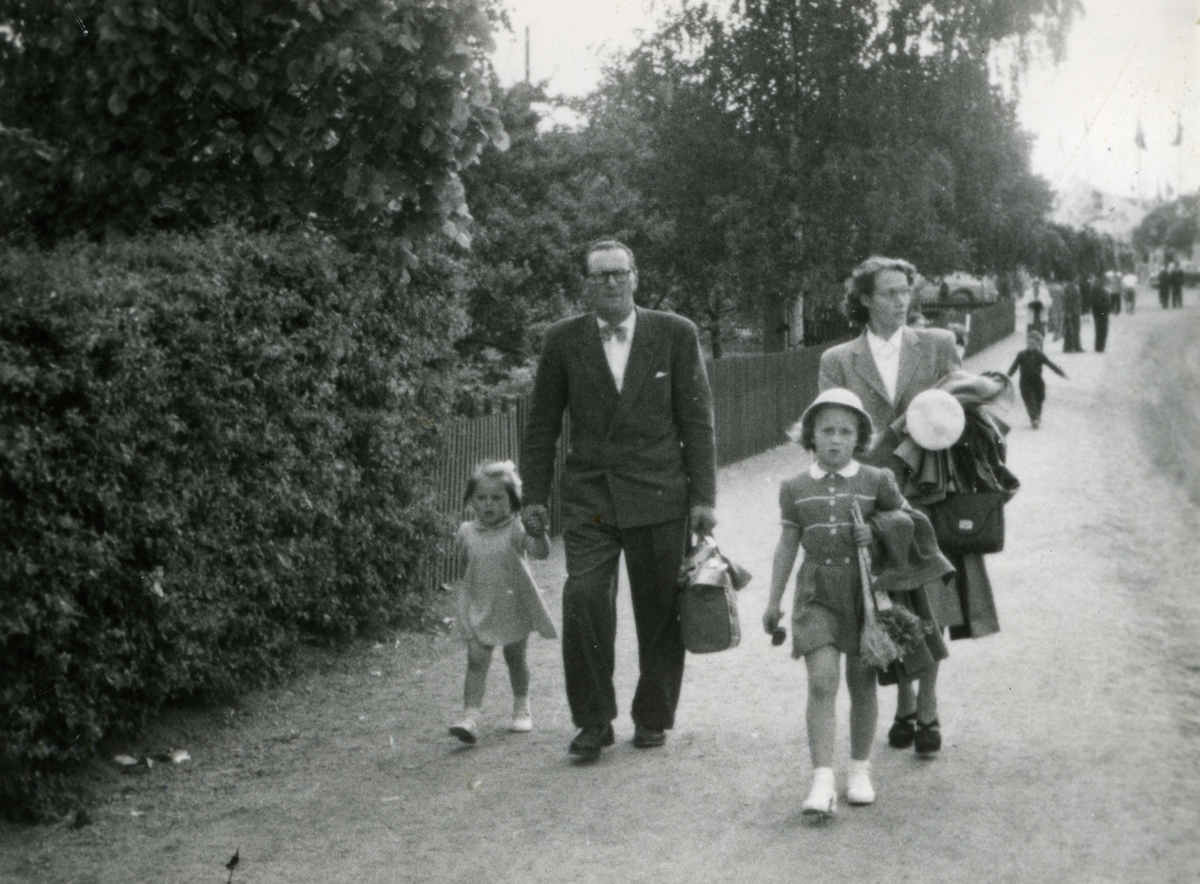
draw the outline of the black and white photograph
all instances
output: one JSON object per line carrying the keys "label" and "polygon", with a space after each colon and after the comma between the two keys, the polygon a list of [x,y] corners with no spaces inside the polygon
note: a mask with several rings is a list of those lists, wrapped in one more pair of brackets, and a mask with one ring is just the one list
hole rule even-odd
{"label": "black and white photograph", "polygon": [[1200,884],[1200,5],[1181,0],[0,0],[0,884],[616,884],[791,883]]}

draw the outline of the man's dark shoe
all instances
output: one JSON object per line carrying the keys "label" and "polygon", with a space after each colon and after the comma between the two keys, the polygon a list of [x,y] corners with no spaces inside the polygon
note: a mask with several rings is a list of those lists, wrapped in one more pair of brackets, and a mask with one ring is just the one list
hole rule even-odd
{"label": "man's dark shoe", "polygon": [[635,727],[635,733],[633,739],[633,743],[636,748],[653,748],[662,747],[666,741],[666,734],[664,730],[660,729],[650,728],[639,725]]}
{"label": "man's dark shoe", "polygon": [[612,746],[615,741],[613,727],[610,723],[602,726],[591,726],[583,728],[572,741],[568,750],[569,754],[588,760],[594,760],[599,758],[603,747]]}

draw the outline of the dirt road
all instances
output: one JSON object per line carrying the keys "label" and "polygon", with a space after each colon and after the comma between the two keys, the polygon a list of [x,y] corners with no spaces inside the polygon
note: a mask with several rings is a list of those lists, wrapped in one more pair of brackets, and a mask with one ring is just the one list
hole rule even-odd
{"label": "dirt road", "polygon": [[[1108,353],[1060,356],[1058,344],[1047,348],[1071,379],[1048,375],[1049,397],[1042,429],[1031,430],[1019,406],[1011,413],[1010,464],[1024,484],[1008,511],[1008,549],[988,559],[1003,629],[996,637],[953,643],[940,688],[945,749],[931,762],[888,748],[884,736],[895,693],[881,690],[881,719],[874,764],[878,801],[872,808],[843,808],[830,824],[812,827],[798,813],[810,779],[803,725],[805,670],[759,631],[777,528],[777,484],[808,463],[798,448],[780,448],[721,471],[718,540],[756,579],[740,596],[744,641],[733,651],[689,660],[676,728],[664,750],[634,750],[627,710],[636,672],[627,595],[621,597],[618,744],[593,765],[576,766],[564,752],[572,733],[556,643],[531,638],[535,732],[524,736],[504,732],[509,692],[501,661],[492,668],[483,741],[463,748],[445,734],[461,693],[463,655],[447,638],[411,637],[357,650],[284,690],[261,695],[222,715],[182,716],[165,722],[153,740],[191,750],[191,763],[134,774],[98,773],[99,802],[84,829],[0,827],[0,882],[225,882],[224,862],[239,848],[235,882],[718,882],[1200,882],[1200,600],[1200,308],[1189,290],[1184,311],[1162,312],[1154,305],[1113,319]],[[1020,343],[1016,336],[968,361],[972,370],[1007,369]],[[562,578],[561,547],[537,572],[555,610]],[[848,754],[844,687],[839,712],[839,778]]]}

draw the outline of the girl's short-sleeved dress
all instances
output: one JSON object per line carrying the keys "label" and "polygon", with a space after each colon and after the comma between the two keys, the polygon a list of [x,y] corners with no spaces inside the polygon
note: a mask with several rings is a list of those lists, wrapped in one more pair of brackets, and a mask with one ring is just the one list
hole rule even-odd
{"label": "girl's short-sleeved dress", "polygon": [[828,644],[845,654],[858,654],[863,605],[857,548],[853,539],[852,501],[857,500],[867,523],[875,512],[902,508],[905,502],[890,471],[854,462],[840,472],[827,474],[817,466],[782,483],[780,493],[782,523],[800,528],[804,557],[797,575],[792,613],[793,657],[798,658]]}
{"label": "girl's short-sleeved dress", "polygon": [[460,635],[490,647],[508,645],[522,640],[535,631],[545,638],[556,638],[557,633],[544,600],[532,577],[525,553],[526,534],[521,520],[514,516],[495,526],[485,526],[477,521],[465,522],[460,526],[456,539],[460,551],[465,554],[466,570],[459,587],[458,627]]}

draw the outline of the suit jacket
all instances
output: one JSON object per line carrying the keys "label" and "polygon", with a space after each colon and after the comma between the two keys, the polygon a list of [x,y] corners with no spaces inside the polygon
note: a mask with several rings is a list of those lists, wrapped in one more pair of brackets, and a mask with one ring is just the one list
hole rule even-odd
{"label": "suit jacket", "polygon": [[548,330],[539,363],[520,457],[526,504],[545,504],[550,496],[556,447],[565,410],[570,415],[570,443],[561,489],[567,523],[580,518],[595,519],[624,528],[656,524],[685,517],[691,504],[715,504],[715,442],[712,398],[694,324],[681,316],[639,308],[622,389],[619,394],[603,351],[595,315],[591,313],[558,322]]}
{"label": "suit jacket", "polygon": [[877,465],[887,465],[891,451],[886,442],[896,437],[887,431],[891,424],[904,413],[912,399],[919,393],[932,387],[946,374],[961,367],[953,332],[940,329],[914,329],[905,327],[902,335],[896,399],[894,403],[888,399],[886,388],[874,360],[865,331],[856,339],[829,349],[822,354],[818,382],[819,391],[839,386],[854,392],[861,400],[874,425],[877,443],[864,461]]}

